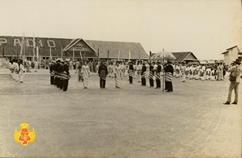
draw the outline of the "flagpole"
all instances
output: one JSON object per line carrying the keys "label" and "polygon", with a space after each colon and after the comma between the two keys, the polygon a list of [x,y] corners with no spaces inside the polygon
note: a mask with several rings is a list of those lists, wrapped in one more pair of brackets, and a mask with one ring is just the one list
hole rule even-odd
{"label": "flagpole", "polygon": [[164,64],[164,51],[165,53],[164,49],[165,48],[162,49],[163,55],[163,80],[162,84],[163,82],[162,87],[162,92],[166,91],[165,90],[165,77]]}
{"label": "flagpole", "polygon": [[82,63],[83,62],[83,58],[81,50],[80,51],[80,55]]}
{"label": "flagpole", "polygon": [[[72,54],[73,52],[72,56],[74,62],[75,54],[74,47],[72,49]],[[80,51],[80,53],[81,53],[81,52]]]}
{"label": "flagpole", "polygon": [[61,58],[63,58],[63,48],[61,46]]}
{"label": "flagpole", "polygon": [[50,50],[50,58],[52,61],[52,52],[51,47],[48,48],[50,48],[49,52]]}
{"label": "flagpole", "polygon": [[39,52],[38,46],[36,46],[36,60],[38,63],[38,50]]}
{"label": "flagpole", "polygon": [[24,33],[23,40],[23,51],[22,60],[25,59],[25,44],[26,46],[25,41],[25,35]]}
{"label": "flagpole", "polygon": [[32,61],[34,61],[35,55],[35,47],[36,49],[35,37],[33,37],[33,56]]}

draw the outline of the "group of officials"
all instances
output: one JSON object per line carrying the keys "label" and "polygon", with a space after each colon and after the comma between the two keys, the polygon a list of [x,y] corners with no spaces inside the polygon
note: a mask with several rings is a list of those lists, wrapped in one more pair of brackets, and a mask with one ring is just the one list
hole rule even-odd
{"label": "group of officials", "polygon": [[[133,63],[129,62],[126,67],[128,75],[128,79],[130,84],[133,84],[133,78],[136,77],[138,78],[138,82],[141,82],[142,87],[148,85],[145,83],[149,82],[149,86],[152,88],[155,87],[156,89],[161,88],[161,82],[163,74],[164,74],[164,81],[165,85],[164,89],[168,92],[172,92],[173,91],[172,80],[172,76],[174,71],[173,66],[172,66],[170,61],[168,61],[165,65],[161,65],[161,63],[159,62],[150,62],[143,61],[145,62],[139,62],[139,64],[137,65],[133,65]],[[99,67],[98,68],[98,72],[100,79],[100,88],[105,88],[106,80],[106,78],[108,75],[114,78],[116,88],[120,88],[120,82],[123,78],[125,76],[121,62],[118,61],[113,64],[112,62],[109,66],[106,66],[105,62],[101,62]],[[156,88],[155,86],[156,83]]]}

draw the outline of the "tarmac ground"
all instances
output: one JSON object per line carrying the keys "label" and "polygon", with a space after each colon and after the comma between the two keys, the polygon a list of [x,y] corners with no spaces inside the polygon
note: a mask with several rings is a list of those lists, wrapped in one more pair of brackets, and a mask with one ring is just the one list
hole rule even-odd
{"label": "tarmac ground", "polygon": [[[177,79],[173,79],[174,93],[165,93],[158,89],[143,87],[135,79],[134,84],[130,85],[127,79],[121,80],[121,89],[114,88],[114,80],[108,77],[106,89],[100,89],[98,77],[96,74],[92,74],[89,83],[89,89],[83,89],[82,83],[77,81],[76,73],[72,73],[68,91],[64,92],[49,84],[49,75],[47,71],[41,70],[42,71],[26,74],[24,83],[20,83],[13,81],[8,73],[0,73],[0,157],[7,157],[108,157],[127,157],[135,157],[139,158],[146,157],[220,157],[237,158],[241,157],[241,104],[236,105],[222,105],[226,100],[229,83],[229,81],[208,81],[190,80],[184,83]],[[35,129],[37,136],[35,142],[24,147],[14,141],[13,136],[14,129],[18,127],[21,122],[27,122]],[[242,93],[239,93],[240,103],[241,103]],[[242,87],[240,83],[240,91]]]}

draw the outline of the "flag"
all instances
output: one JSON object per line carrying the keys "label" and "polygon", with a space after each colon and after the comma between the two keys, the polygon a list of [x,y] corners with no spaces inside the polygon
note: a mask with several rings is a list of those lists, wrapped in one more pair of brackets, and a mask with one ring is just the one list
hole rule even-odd
{"label": "flag", "polygon": [[33,60],[35,57],[35,52],[36,46],[35,37],[33,37]]}

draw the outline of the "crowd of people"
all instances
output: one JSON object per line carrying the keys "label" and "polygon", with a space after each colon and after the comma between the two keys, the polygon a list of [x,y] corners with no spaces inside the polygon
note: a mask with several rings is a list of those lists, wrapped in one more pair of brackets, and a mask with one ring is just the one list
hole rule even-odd
{"label": "crowd of people", "polygon": [[183,82],[184,82],[187,80],[192,80],[190,79],[199,80],[208,80],[215,81],[215,80],[219,81],[224,80],[224,78],[226,74],[227,69],[228,69],[226,65],[222,63],[216,63],[208,65],[202,64],[188,64],[183,63],[179,64],[174,64],[174,70],[175,68],[174,76],[177,77],[181,77]]}
{"label": "crowd of people", "polygon": [[12,59],[14,60],[10,60],[8,66],[11,73],[11,75],[12,79],[16,81],[17,82],[23,83],[24,79],[24,74],[26,70],[24,66],[23,60],[19,59]]}
{"label": "crowd of people", "polygon": [[[147,86],[152,88],[160,89],[162,84],[162,90],[169,92],[173,92],[172,77],[180,78],[182,82],[190,80],[203,80],[219,81],[224,80],[227,71],[232,72],[227,66],[222,63],[210,64],[211,65],[199,64],[173,63],[169,60],[165,63],[157,62],[141,61],[135,62],[113,61],[107,61],[103,60],[94,65],[94,63],[86,60],[82,60],[77,62],[73,65],[72,61],[68,60],[59,59],[53,60],[49,63],[50,77],[50,84],[55,86],[63,91],[67,91],[68,87],[68,83],[70,78],[70,74],[69,70],[72,69],[77,73],[79,83],[82,82],[84,89],[87,89],[89,85],[88,84],[91,73],[97,73],[100,79],[100,88],[102,89],[106,87],[106,83],[107,77],[112,78],[114,81],[115,88],[122,88],[121,80],[126,80],[132,85],[135,79],[141,86]],[[29,64],[31,63],[20,59],[13,59],[9,61],[9,68],[11,73],[11,77],[18,82],[23,83],[24,77],[25,72],[31,72],[30,68],[37,70],[36,66]],[[237,97],[238,93],[238,87],[235,83],[230,88],[230,92],[226,103],[230,102],[231,94],[233,89]],[[236,103],[238,99],[235,99],[235,103]],[[233,67],[234,62],[230,67]]]}

